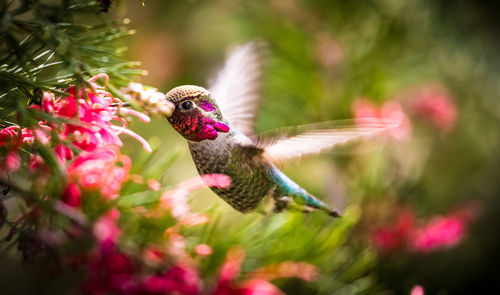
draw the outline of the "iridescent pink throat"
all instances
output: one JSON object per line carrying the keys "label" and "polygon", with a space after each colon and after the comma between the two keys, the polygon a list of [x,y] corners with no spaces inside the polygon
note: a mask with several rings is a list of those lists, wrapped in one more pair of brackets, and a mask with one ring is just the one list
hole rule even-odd
{"label": "iridescent pink throat", "polygon": [[[227,133],[230,129],[228,125],[216,121],[206,117],[197,110],[189,113],[176,112],[169,120],[174,129],[180,133],[185,138],[192,141],[201,141],[206,139],[213,140],[217,138],[219,132]],[[214,109],[210,103],[203,101],[207,104],[200,106],[205,110],[213,111]]]}

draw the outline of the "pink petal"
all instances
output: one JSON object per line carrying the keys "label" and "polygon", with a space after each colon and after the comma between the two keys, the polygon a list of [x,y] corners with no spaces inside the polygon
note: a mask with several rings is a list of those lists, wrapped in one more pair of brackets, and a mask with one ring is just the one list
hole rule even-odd
{"label": "pink petal", "polygon": [[98,241],[102,242],[109,241],[115,243],[118,237],[121,233],[121,231],[117,226],[116,222],[120,215],[120,213],[117,209],[113,208],[105,214],[98,219],[94,225],[93,229],[93,233]]}
{"label": "pink petal", "polygon": [[21,164],[21,159],[17,151],[12,151],[7,154],[7,155],[5,163],[7,170],[12,172],[16,171],[20,168]]}
{"label": "pink petal", "polygon": [[212,254],[212,248],[209,246],[205,244],[199,244],[194,248],[194,252],[199,255],[202,256],[207,256]]}
{"label": "pink petal", "polygon": [[104,78],[106,81],[107,84],[109,81],[109,77],[108,75],[104,73],[99,73],[101,74],[98,74],[89,79],[88,82],[91,83],[95,82],[96,80],[100,78]]}
{"label": "pink petal", "polygon": [[154,179],[148,179],[146,182],[148,187],[152,190],[155,191],[157,191],[161,189],[161,183]]}
{"label": "pink petal", "polygon": [[72,183],[70,183],[63,192],[62,197],[62,201],[68,205],[72,207],[79,207],[81,203],[81,194],[80,190],[76,184]]}
{"label": "pink petal", "polygon": [[424,290],[422,286],[420,285],[415,285],[410,292],[410,295],[424,295]]}
{"label": "pink petal", "polygon": [[148,142],[143,138],[131,130],[116,126],[113,126],[112,128],[118,131],[126,134],[134,138],[140,142],[142,144],[144,149],[149,153],[153,152],[152,151],[152,149]]}
{"label": "pink petal", "polygon": [[241,288],[245,290],[244,294],[249,295],[286,295],[281,290],[272,284],[265,280],[256,279],[250,280],[244,282]]}
{"label": "pink petal", "polygon": [[151,121],[150,117],[142,113],[132,109],[126,108],[120,108],[120,113],[124,114],[133,115],[137,117],[143,122],[148,123]]}
{"label": "pink petal", "polygon": [[208,174],[201,176],[205,184],[210,187],[224,188],[228,188],[231,184],[231,179],[229,176],[222,174]]}

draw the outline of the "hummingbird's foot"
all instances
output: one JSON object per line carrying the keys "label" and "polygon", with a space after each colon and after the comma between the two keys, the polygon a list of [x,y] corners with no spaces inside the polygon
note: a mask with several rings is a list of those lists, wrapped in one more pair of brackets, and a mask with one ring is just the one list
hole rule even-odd
{"label": "hummingbird's foot", "polygon": [[338,210],[334,209],[332,210],[328,213],[329,216],[336,217],[342,217],[341,213]]}
{"label": "hummingbird's foot", "polygon": [[10,187],[6,187],[6,188],[2,190],[2,194],[5,196],[9,193],[11,188]]}
{"label": "hummingbird's foot", "polygon": [[275,203],[273,208],[273,212],[277,213],[281,212],[287,208],[290,200],[290,198],[286,196],[281,196],[283,197],[275,198]]}

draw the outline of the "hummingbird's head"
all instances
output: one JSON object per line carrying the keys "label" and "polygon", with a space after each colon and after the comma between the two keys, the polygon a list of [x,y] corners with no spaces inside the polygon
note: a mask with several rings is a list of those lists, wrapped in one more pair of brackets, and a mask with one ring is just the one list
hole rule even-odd
{"label": "hummingbird's head", "polygon": [[230,127],[223,123],[223,117],[217,105],[211,95],[209,91],[201,87],[190,85],[185,85],[171,89],[165,96],[166,100],[174,104],[175,108],[168,120],[175,130],[188,140],[195,141],[201,141],[207,139],[213,140],[218,137],[218,132],[228,133]]}

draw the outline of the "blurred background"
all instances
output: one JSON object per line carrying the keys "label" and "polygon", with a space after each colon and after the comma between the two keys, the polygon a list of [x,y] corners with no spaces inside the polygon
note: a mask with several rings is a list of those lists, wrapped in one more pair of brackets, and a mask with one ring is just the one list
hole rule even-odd
{"label": "blurred background", "polygon": [[[386,137],[342,146],[330,153],[283,166],[283,171],[312,194],[345,211],[347,216],[334,221],[319,214],[286,213],[270,216],[258,212],[245,215],[236,212],[209,190],[205,189],[192,194],[189,201],[194,211],[204,212],[216,208],[217,223],[193,236],[212,246],[217,255],[203,264],[204,279],[211,280],[230,245],[239,244],[246,248],[247,259],[242,268],[243,274],[267,263],[286,260],[305,261],[318,266],[321,274],[317,281],[309,285],[298,280],[277,281],[276,285],[288,294],[420,294],[421,286],[426,294],[483,294],[495,290],[500,276],[499,262],[500,231],[498,217],[500,210],[500,103],[500,38],[499,4],[487,1],[445,0],[425,1],[369,0],[354,1],[282,0],[145,1],[145,8],[136,0],[125,0],[114,3],[109,12],[112,18],[130,18],[129,28],[137,32],[127,39],[127,60],[139,61],[148,74],[134,80],[165,92],[176,86],[187,84],[208,86],[208,81],[222,65],[227,52],[232,46],[262,39],[270,46],[264,68],[261,108],[258,119],[258,130],[263,131],[286,126],[354,118],[371,117],[402,120],[403,124]],[[159,175],[162,186],[172,186],[197,174],[184,139],[173,130],[165,119],[154,119],[149,125],[135,121],[132,128],[159,150],[153,160],[166,161],[162,153],[178,159]],[[143,156],[139,143],[123,137],[124,150],[135,162]],[[35,286],[51,286],[52,290],[60,290],[34,272],[23,276]],[[8,285],[12,274],[4,271],[0,285]],[[21,273],[20,266],[11,261],[5,266]]]}
{"label": "blurred background", "polygon": [[[130,18],[137,35],[129,39],[129,59],[140,61],[149,74],[138,81],[165,91],[182,84],[207,85],[208,80],[222,64],[228,49],[232,46],[259,39],[269,43],[270,52],[264,71],[262,106],[258,121],[259,131],[285,126],[349,118],[365,114],[383,117],[404,116],[407,124],[389,142],[360,144],[284,167],[286,174],[315,194],[342,208],[355,204],[361,206],[361,217],[354,233],[352,243],[373,243],[381,256],[375,265],[375,275],[383,287],[400,295],[415,284],[424,285],[428,294],[482,293],[498,276],[498,254],[499,236],[497,215],[499,211],[499,115],[499,33],[498,5],[485,1],[404,1],[382,0],[353,1],[289,0],[248,1],[147,1],[144,9],[134,0],[122,2],[113,13]],[[468,220],[461,241],[448,249],[423,253],[404,249],[397,241],[377,240],[376,224],[382,227],[399,223],[401,212],[409,212],[414,223],[426,224],[437,218],[452,215],[458,211],[468,211]],[[172,184],[197,174],[184,141],[164,120],[157,120],[139,132],[145,136],[161,138],[161,147],[179,149],[183,155],[164,175],[163,181]],[[232,218],[240,217],[208,190],[193,196],[193,206],[202,208],[218,201]],[[394,235],[397,228],[387,230]]]}

